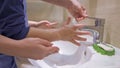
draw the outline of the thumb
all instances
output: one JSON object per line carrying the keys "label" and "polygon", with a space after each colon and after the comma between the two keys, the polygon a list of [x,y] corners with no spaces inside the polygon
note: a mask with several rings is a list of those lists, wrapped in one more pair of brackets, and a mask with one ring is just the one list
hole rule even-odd
{"label": "thumb", "polygon": [[59,48],[54,46],[55,47],[48,47],[48,55],[50,55],[58,52],[59,50]]}
{"label": "thumb", "polygon": [[71,17],[68,17],[67,21],[62,25],[64,26],[70,24],[71,20]]}
{"label": "thumb", "polygon": [[46,20],[44,20],[39,22],[38,21],[37,26],[43,25],[50,24],[50,22]]}

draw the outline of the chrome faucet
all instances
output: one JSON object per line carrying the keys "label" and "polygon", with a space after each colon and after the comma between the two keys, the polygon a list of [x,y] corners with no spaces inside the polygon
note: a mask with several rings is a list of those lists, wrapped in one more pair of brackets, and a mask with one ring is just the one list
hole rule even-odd
{"label": "chrome faucet", "polygon": [[93,35],[93,41],[94,43],[98,43],[103,42],[103,38],[104,30],[105,19],[102,18],[90,17],[89,16],[86,18],[90,19],[95,20],[94,25],[92,26],[87,26],[83,28],[85,29],[89,29],[89,31],[91,31]]}
{"label": "chrome faucet", "polygon": [[91,32],[91,33],[93,37],[93,44],[96,43],[100,43],[101,42],[100,37],[100,33],[98,31],[91,29],[82,29],[82,30]]}
{"label": "chrome faucet", "polygon": [[[103,38],[104,30],[105,19],[102,18],[90,17],[89,16],[86,18],[91,19],[95,21],[93,26],[88,25],[90,26],[86,26],[81,30],[86,30],[91,32],[93,36],[93,43],[98,43],[103,42]],[[72,24],[76,24],[77,23],[74,19],[72,22]]]}

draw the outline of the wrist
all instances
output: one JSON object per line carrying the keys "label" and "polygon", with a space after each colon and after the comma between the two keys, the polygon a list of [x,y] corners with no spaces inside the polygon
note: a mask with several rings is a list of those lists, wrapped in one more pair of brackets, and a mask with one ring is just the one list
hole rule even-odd
{"label": "wrist", "polygon": [[50,32],[49,37],[50,35],[50,41],[54,41],[61,40],[60,31],[60,29],[58,28],[50,30],[53,32]]}
{"label": "wrist", "polygon": [[80,4],[78,0],[69,0],[69,2],[70,3],[66,4],[66,8],[68,9],[72,9],[76,6],[79,6]]}
{"label": "wrist", "polygon": [[3,42],[0,46],[0,52],[7,55],[15,56],[16,51],[17,53],[18,47],[17,45],[20,43],[17,43],[17,40],[9,39],[7,39],[5,43]]}
{"label": "wrist", "polygon": [[68,0],[70,1],[66,0],[67,1],[62,3],[64,3],[63,7],[67,9],[70,9],[73,5],[73,0]]}
{"label": "wrist", "polygon": [[58,28],[56,32],[56,33],[58,40],[64,40],[63,37],[65,36],[64,32],[64,28]]}
{"label": "wrist", "polygon": [[35,21],[28,21],[29,26],[32,27],[36,27],[37,26],[37,22]]}
{"label": "wrist", "polygon": [[59,27],[57,30],[56,28],[55,35],[56,33],[56,38],[57,40],[61,40],[60,29]]}

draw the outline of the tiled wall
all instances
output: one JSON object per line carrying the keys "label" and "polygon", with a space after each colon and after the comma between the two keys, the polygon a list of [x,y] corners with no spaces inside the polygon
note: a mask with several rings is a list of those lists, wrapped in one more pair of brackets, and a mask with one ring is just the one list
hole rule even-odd
{"label": "tiled wall", "polygon": [[40,0],[27,0],[27,4],[28,16],[30,20],[33,20],[38,21],[43,20],[56,21],[62,22],[64,18],[63,15],[63,10],[64,12],[63,8],[56,6],[53,5],[42,1]]}

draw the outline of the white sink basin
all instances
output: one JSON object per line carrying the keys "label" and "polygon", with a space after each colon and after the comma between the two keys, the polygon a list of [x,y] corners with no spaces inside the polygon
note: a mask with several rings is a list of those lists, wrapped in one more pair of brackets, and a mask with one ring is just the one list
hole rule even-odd
{"label": "white sink basin", "polygon": [[89,48],[88,50],[88,46],[92,45],[92,42],[90,42],[92,39],[92,37],[88,36],[84,36],[90,39],[86,41],[88,42],[80,42],[81,46],[77,46],[69,42],[65,41],[57,41],[53,42],[54,46],[56,46],[60,48],[60,49],[59,53],[51,55],[47,57],[42,60],[35,60],[29,59],[31,63],[39,68],[74,68],[72,67],[76,68],[76,66],[80,65],[88,61],[91,57],[92,56],[92,52],[91,52]]}
{"label": "white sink basin", "polygon": [[63,41],[59,41],[53,42],[56,47],[57,45],[60,49],[60,52],[56,54],[51,55],[47,57],[42,60],[35,60],[29,59],[30,62],[37,68],[120,68],[120,49],[115,47],[114,46],[115,50],[115,54],[114,56],[110,56],[102,55],[96,52],[92,47],[93,46],[88,46],[93,44],[91,43],[93,42],[89,42],[93,39],[91,38],[93,37],[87,36],[84,37],[88,38],[87,42],[81,42],[81,46],[79,47],[78,47],[73,44],[69,42]]}

